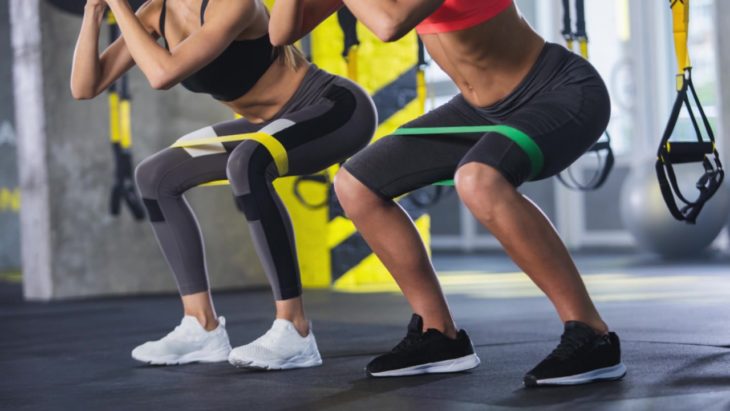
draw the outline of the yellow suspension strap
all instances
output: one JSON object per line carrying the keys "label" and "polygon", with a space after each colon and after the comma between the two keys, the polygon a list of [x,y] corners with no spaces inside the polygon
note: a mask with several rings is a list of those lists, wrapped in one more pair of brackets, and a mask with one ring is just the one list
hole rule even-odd
{"label": "yellow suspension strap", "polygon": [[[201,146],[208,146],[212,144],[220,144],[230,142],[236,142],[248,140],[255,141],[265,147],[273,159],[280,177],[287,174],[289,165],[288,160],[288,155],[284,146],[276,138],[269,134],[262,132],[254,132],[252,133],[247,133],[223,136],[216,137],[182,140],[178,141],[170,146],[173,148],[201,148]],[[203,184],[199,186],[216,186],[229,184],[229,180],[218,180]]]}
{"label": "yellow suspension strap", "polygon": [[[145,213],[140,199],[137,194],[133,174],[133,165],[131,149],[132,144],[131,125],[131,98],[128,85],[128,77],[125,73],[119,80],[111,85],[108,91],[110,124],[109,134],[115,165],[115,178],[110,197],[110,211],[112,215],[120,215],[122,203],[126,204],[134,219],[140,221],[144,219]],[[110,43],[114,42],[119,36],[119,31],[113,14],[109,12],[107,16],[107,22],[109,26]]]}
{"label": "yellow suspension strap", "polygon": [[[569,168],[557,175],[558,180],[567,188],[578,191],[593,191],[603,186],[611,172],[615,162],[614,154],[611,145],[611,139],[610,135],[606,129],[602,138],[587,150],[586,155],[595,155],[598,166],[592,177],[586,182],[581,182],[573,174]],[[562,34],[566,42],[567,48],[574,52],[574,43],[578,42],[580,55],[587,60],[589,59],[589,41],[586,26],[584,0],[575,0],[576,22],[575,32],[572,27],[571,6],[570,0],[562,0],[563,10],[563,26]]]}
{"label": "yellow suspension strap", "polygon": [[418,37],[418,58],[416,78],[417,98],[419,102],[422,112],[425,112],[426,108],[427,90],[425,71],[428,65],[425,55],[425,47],[420,37]]}
{"label": "yellow suspension strap", "polygon": [[[669,0],[673,18],[673,31],[678,70],[676,81],[677,95],[657,153],[656,171],[662,194],[671,214],[678,220],[694,224],[703,207],[719,189],[724,178],[724,173],[716,147],[714,135],[696,92],[692,81],[691,72],[692,68],[688,48],[688,33],[690,18],[690,0]],[[695,185],[700,194],[691,202],[679,189],[674,168],[674,164],[702,163],[704,172]],[[683,138],[678,142],[671,142],[681,109],[687,107],[694,134],[695,140]],[[693,111],[692,102],[696,108],[697,114]],[[680,209],[677,199],[682,204]]]}
{"label": "yellow suspension strap", "polygon": [[585,12],[585,7],[584,0],[575,0],[576,14],[576,30],[574,34],[575,39],[579,45],[579,53],[583,56],[587,61],[589,57],[588,52],[588,39],[586,27]]}

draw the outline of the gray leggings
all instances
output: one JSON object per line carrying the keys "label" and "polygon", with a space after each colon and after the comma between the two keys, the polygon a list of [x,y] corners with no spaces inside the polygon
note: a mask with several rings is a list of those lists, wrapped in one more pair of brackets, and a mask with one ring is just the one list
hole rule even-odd
{"label": "gray leggings", "polygon": [[[145,159],[136,169],[136,180],[160,247],[175,277],[180,293],[184,295],[207,291],[209,287],[204,255],[203,241],[196,219],[182,193],[205,182],[228,179],[238,206],[248,220],[257,253],[262,262],[276,299],[283,300],[301,296],[301,284],[292,226],[287,212],[271,183],[280,176],[269,150],[256,141],[247,140],[242,142],[218,143],[192,148],[167,148]],[[347,159],[368,144],[377,126],[377,115],[371,99],[360,87],[345,79],[331,75],[312,66],[299,89],[275,118],[262,124],[253,124],[241,118],[207,127],[184,136],[180,140],[196,139],[260,131],[271,135],[282,144],[288,155],[288,176],[310,174]]]}

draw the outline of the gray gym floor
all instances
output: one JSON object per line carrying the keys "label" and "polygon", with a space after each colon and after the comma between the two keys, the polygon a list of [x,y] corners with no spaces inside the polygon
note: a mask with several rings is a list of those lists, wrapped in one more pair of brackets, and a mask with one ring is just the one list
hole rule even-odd
{"label": "gray gym floor", "polygon": [[[483,410],[580,410],[721,410],[730,409],[730,259],[717,257],[690,262],[665,263],[640,255],[577,256],[587,284],[607,322],[621,336],[628,375],[623,381],[576,387],[524,389],[520,377],[556,346],[562,328],[548,301],[504,256],[437,256],[435,261],[457,322],[470,333],[483,364],[476,370],[462,374],[385,379],[367,379],[361,369],[374,354],[388,350],[403,337],[410,312],[402,297],[396,293],[355,294],[324,291],[306,291],[306,303],[325,362],[320,368],[279,372],[246,372],[221,364],[162,367],[140,365],[129,357],[130,348],[143,341],[160,337],[180,321],[179,303],[174,295],[39,304],[21,302],[19,285],[0,284],[0,376],[0,409],[107,410],[126,409],[347,410]],[[273,308],[268,290],[216,293],[217,310],[227,317],[232,344],[239,345],[256,338],[269,327]]]}

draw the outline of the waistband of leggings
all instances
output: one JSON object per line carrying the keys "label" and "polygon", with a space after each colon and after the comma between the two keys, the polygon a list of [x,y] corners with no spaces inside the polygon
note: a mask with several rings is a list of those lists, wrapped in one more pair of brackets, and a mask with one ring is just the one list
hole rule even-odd
{"label": "waistband of leggings", "polygon": [[503,111],[521,103],[524,98],[533,94],[537,90],[549,85],[570,58],[578,56],[571,52],[561,45],[549,42],[546,42],[536,60],[526,76],[522,79],[510,94],[492,105],[485,107],[473,107],[484,114],[493,115],[499,115]]}
{"label": "waistband of leggings", "polygon": [[307,104],[321,95],[326,91],[326,86],[332,82],[337,77],[319,68],[314,64],[310,63],[306,73],[298,88],[292,96],[284,105],[281,109],[273,118],[277,118],[291,111],[296,110],[302,106]]}

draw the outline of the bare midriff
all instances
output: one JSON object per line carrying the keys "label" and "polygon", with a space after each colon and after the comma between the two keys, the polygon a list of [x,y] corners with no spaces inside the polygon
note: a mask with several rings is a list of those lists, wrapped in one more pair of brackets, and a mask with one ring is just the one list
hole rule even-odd
{"label": "bare midriff", "polygon": [[279,112],[282,108],[292,97],[300,86],[310,64],[303,58],[299,61],[296,69],[291,68],[282,61],[278,59],[270,66],[264,74],[247,93],[235,100],[223,103],[253,123],[259,123],[269,120]]}
{"label": "bare midriff", "polygon": [[[220,101],[225,105],[251,122],[257,123],[269,120],[280,111],[283,106],[289,101],[301,84],[310,64],[303,57],[297,57],[297,68],[292,68],[281,59],[276,59],[250,90],[240,97],[231,101]],[[171,48],[185,39],[189,34],[200,27],[199,13],[201,0],[182,0],[174,3],[175,7],[169,7],[167,11],[166,36]],[[269,20],[268,13],[262,4],[258,15],[252,23],[242,32],[237,36],[236,40],[249,40],[259,38],[267,33]],[[218,11],[209,6],[206,12],[206,19],[213,13]]]}
{"label": "bare midriff", "polygon": [[507,97],[525,78],[535,63],[543,47],[545,42],[520,15],[514,3],[495,17],[478,25],[462,30],[440,33],[425,34],[421,35],[424,45],[433,59],[451,78],[469,103],[477,107],[488,107]]}

